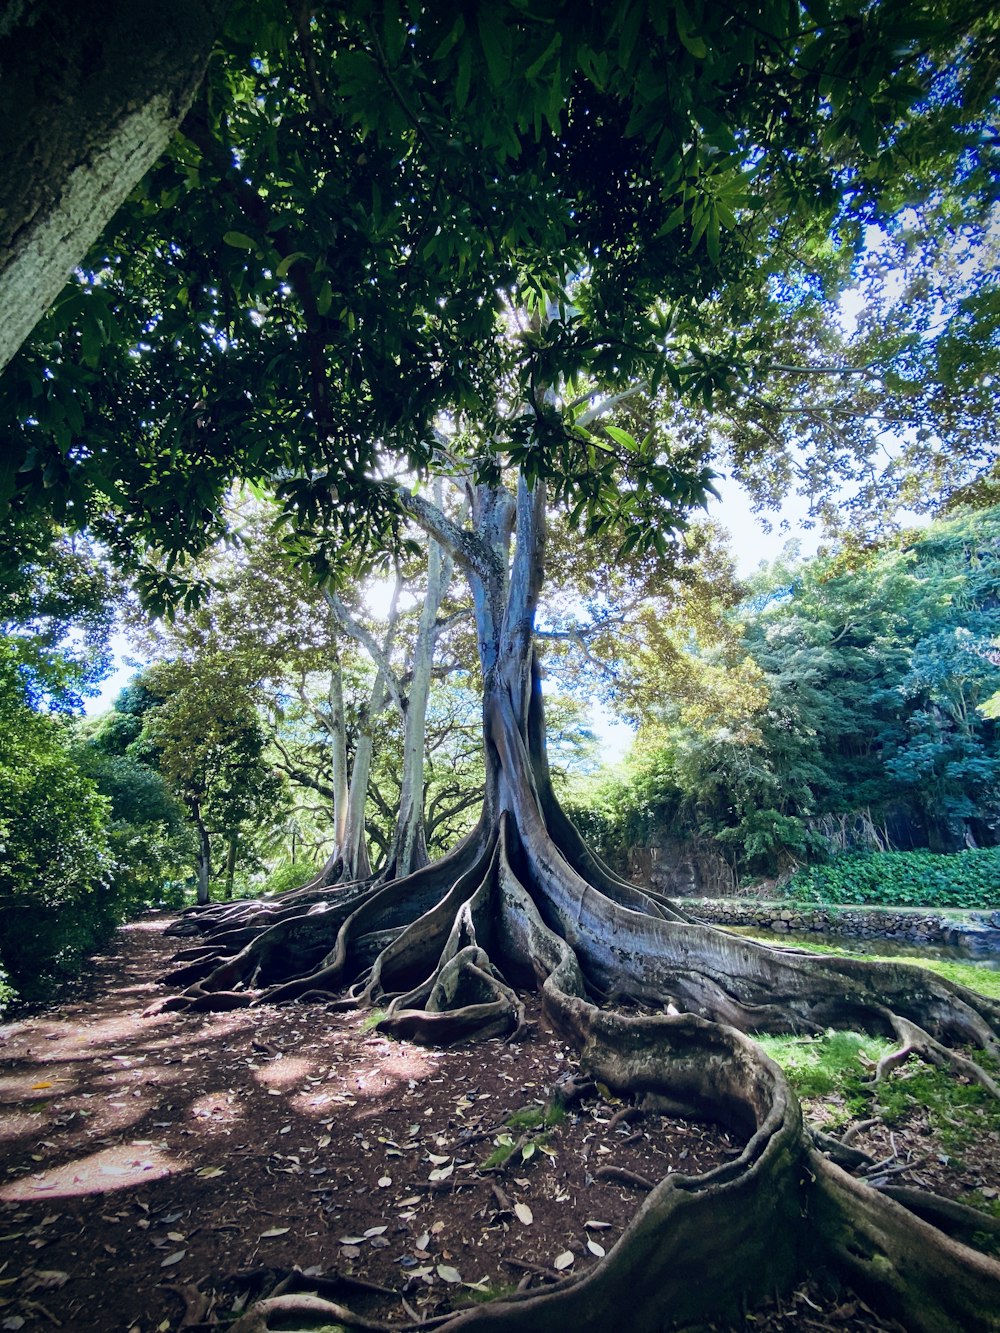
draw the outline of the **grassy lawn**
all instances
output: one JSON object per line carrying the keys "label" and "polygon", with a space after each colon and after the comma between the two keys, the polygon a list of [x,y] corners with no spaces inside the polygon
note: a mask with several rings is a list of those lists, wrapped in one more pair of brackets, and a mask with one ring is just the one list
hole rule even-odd
{"label": "grassy lawn", "polygon": [[[1000,1000],[1000,969],[991,969],[971,963],[930,958],[893,956],[874,953],[863,953],[851,949],[848,944],[833,945],[797,939],[793,942],[787,942],[788,946],[808,952],[846,957],[855,957],[868,960],[920,966],[992,999]],[[786,945],[785,938],[772,932],[740,929],[738,934],[771,944]]]}

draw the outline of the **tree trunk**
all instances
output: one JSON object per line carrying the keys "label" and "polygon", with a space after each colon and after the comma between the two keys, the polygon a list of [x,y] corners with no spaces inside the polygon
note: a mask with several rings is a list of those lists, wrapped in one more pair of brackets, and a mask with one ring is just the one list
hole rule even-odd
{"label": "tree trunk", "polygon": [[2,370],[37,323],[120,204],[164,150],[200,84],[211,48],[230,0],[92,0],[84,6],[69,0],[18,0],[0,18],[0,119],[5,127],[0,145],[0,330],[0,366]]}
{"label": "tree trunk", "polygon": [[333,847],[321,873],[323,883],[333,883],[343,875],[345,870],[345,853],[349,815],[349,788],[347,750],[347,730],[343,688],[343,671],[339,648],[335,643],[332,652],[332,662],[328,689],[329,729],[333,793],[333,820],[334,838]]}
{"label": "tree trunk", "polygon": [[[438,616],[452,579],[453,563],[435,539],[428,538],[427,588],[413,650],[411,681],[406,698],[400,802],[393,840],[383,874],[385,878],[401,878],[414,872],[428,863],[424,816],[424,785],[426,730],[426,719],[436,647],[440,631]],[[440,479],[435,488],[435,501],[440,506],[442,489]]]}
{"label": "tree trunk", "polygon": [[235,874],[238,856],[238,835],[233,834],[228,843],[224,888],[224,896],[227,901],[233,898]]}
{"label": "tree trunk", "polygon": [[342,844],[345,836],[347,821],[348,776],[347,753],[347,731],[343,687],[343,672],[338,649],[335,645],[328,692],[331,762],[333,786],[333,820],[336,843]]}
{"label": "tree trunk", "polygon": [[201,817],[200,810],[196,808],[194,812],[194,817],[198,838],[198,850],[196,862],[197,884],[197,893],[196,900],[198,905],[207,905],[210,899],[211,853],[210,837],[206,827]]}
{"label": "tree trunk", "polygon": [[347,882],[371,878],[372,873],[365,833],[365,817],[374,747],[371,722],[385,709],[387,702],[383,673],[379,671],[376,677],[356,742],[350,782],[344,843],[342,879]]}
{"label": "tree trunk", "polygon": [[[1000,1263],[936,1230],[924,1217],[947,1215],[947,1203],[929,1195],[922,1215],[833,1164],[839,1146],[807,1129],[783,1074],[746,1032],[815,1033],[834,1025],[895,1036],[899,1049],[880,1063],[879,1077],[913,1053],[1000,1092],[985,1068],[953,1048],[962,1043],[1000,1053],[1000,1005],[916,967],[810,955],[766,946],[690,920],[665,898],[617,879],[585,845],[555,799],[546,759],[543,699],[532,635],[544,553],[544,494],[521,481],[516,500],[500,488],[476,488],[471,534],[425,503],[413,504],[432,533],[450,546],[470,577],[483,675],[487,791],[478,829],[448,856],[404,879],[358,891],[329,891],[321,914],[294,898],[270,915],[232,917],[231,909],[194,919],[210,941],[168,980],[188,987],[164,1007],[198,1009],[327,997],[347,986],[351,1002],[385,1008],[381,1031],[438,1044],[519,1032],[525,1013],[515,985],[537,986],[546,1022],[580,1049],[581,1067],[625,1099],[663,1099],[741,1132],[744,1147],[732,1161],[699,1177],[669,1175],[654,1188],[606,1260],[549,1291],[527,1292],[459,1312],[440,1325],[453,1333],[543,1333],[563,1325],[594,1333],[617,1325],[627,1304],[630,1329],[645,1333],[741,1318],[745,1303],[786,1288],[822,1263],[838,1269],[880,1310],[925,1333],[978,1333],[1000,1327]],[[233,1326],[232,1333],[261,1333],[295,1314],[295,1295],[262,1301]],[[297,1313],[316,1316],[324,1301],[310,1293]],[[620,1006],[623,998],[642,1002],[646,1017]],[[331,1304],[328,1322],[351,1323]]]}

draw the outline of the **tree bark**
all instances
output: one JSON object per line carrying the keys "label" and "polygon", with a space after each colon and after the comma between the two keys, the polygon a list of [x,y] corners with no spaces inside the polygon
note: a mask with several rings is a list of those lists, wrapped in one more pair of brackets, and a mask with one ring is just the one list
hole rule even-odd
{"label": "tree bark", "polygon": [[228,843],[225,875],[224,896],[227,901],[233,898],[235,873],[238,855],[238,835],[233,834]]}
{"label": "tree bark", "polygon": [[40,319],[119,205],[160,155],[193,99],[230,0],[92,0],[84,6],[69,0],[19,0],[0,19],[0,117],[5,128],[0,145],[0,309],[0,370],[4,367]]}
{"label": "tree bark", "polygon": [[[452,579],[453,562],[434,538],[428,540],[427,585],[412,656],[412,670],[404,717],[403,757],[399,808],[392,844],[387,857],[385,876],[399,878],[410,874],[428,864],[428,858],[424,820],[424,784],[427,711],[436,649],[440,631],[438,616]],[[442,487],[439,479],[435,488],[435,501],[440,508]]]}
{"label": "tree bark", "polygon": [[[838,1168],[818,1150],[783,1074],[747,1033],[817,1032],[836,1026],[896,1036],[900,1049],[880,1064],[881,1075],[912,1052],[1000,1094],[987,1070],[953,1047],[965,1044],[1000,1053],[1000,1005],[914,966],[822,957],[769,947],[690,920],[666,899],[616,878],[585,845],[555,800],[546,759],[543,698],[532,636],[545,544],[545,494],[520,482],[516,500],[499,488],[476,488],[472,531],[457,529],[425,502],[422,517],[467,572],[472,590],[483,675],[487,788],[481,824],[450,856],[404,879],[325,899],[321,915],[298,900],[237,932],[228,913],[203,922],[215,946],[170,978],[189,988],[166,1007],[199,1009],[325,997],[348,986],[348,1002],[384,1008],[380,1031],[437,1044],[518,1033],[525,1017],[515,985],[535,985],[546,1021],[580,1051],[581,1068],[626,1098],[665,1098],[740,1132],[745,1146],[737,1158],[702,1176],[669,1175],[655,1186],[614,1248],[598,1266],[547,1291],[523,1293],[457,1313],[441,1325],[453,1333],[544,1333],[563,1324],[594,1333],[618,1324],[626,1301],[630,1328],[646,1333],[740,1319],[746,1303],[788,1287],[820,1263],[832,1266],[858,1286],[875,1307],[926,1333],[982,1333],[1000,1328],[1000,1263],[940,1232],[921,1215]],[[262,1301],[235,1325],[232,1333],[265,1333],[274,1321],[317,1313],[316,1296]],[[640,1017],[619,1004],[634,999],[655,1012]]]}
{"label": "tree bark", "polygon": [[211,848],[209,833],[201,817],[200,809],[196,807],[193,813],[198,837],[198,851],[196,861],[197,885],[197,895],[196,900],[199,905],[207,905],[210,900]]}

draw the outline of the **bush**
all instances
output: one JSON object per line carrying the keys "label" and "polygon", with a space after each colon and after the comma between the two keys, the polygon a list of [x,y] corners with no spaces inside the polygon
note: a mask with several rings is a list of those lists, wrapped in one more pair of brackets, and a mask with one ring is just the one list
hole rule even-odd
{"label": "bush", "polygon": [[266,880],[255,892],[270,894],[275,894],[297,888],[311,880],[317,875],[320,867],[307,862],[294,862],[275,867]]}
{"label": "bush", "polygon": [[825,865],[807,867],[797,871],[787,885],[788,896],[795,901],[809,903],[944,907],[971,909],[990,909],[1000,907],[1000,847],[951,853],[911,852],[889,852],[842,856]]}
{"label": "bush", "polygon": [[106,829],[108,803],[73,763],[58,723],[46,717],[10,708],[6,710],[9,726],[0,735],[0,960],[18,997],[29,1002],[45,998],[59,982],[76,973],[88,953],[101,945],[118,922],[110,880],[112,865]]}

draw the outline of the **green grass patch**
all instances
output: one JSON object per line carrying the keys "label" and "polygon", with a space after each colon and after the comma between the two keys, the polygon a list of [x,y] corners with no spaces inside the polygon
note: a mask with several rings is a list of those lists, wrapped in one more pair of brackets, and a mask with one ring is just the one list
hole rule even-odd
{"label": "green grass patch", "polygon": [[866,961],[920,966],[991,999],[1000,1000],[1000,969],[991,969],[971,963],[917,956],[884,955],[876,953],[864,953],[850,948],[849,944],[835,945],[797,939],[792,941],[771,932],[741,929],[738,934],[770,944],[780,945],[818,954],[857,958]]}
{"label": "green grass patch", "polygon": [[757,1036],[760,1045],[783,1069],[797,1095],[804,1100],[839,1099],[840,1107],[833,1111],[833,1124],[868,1115],[872,1092],[864,1085],[871,1075],[871,1064],[893,1046],[889,1041],[856,1033],[831,1030],[819,1036]]}
{"label": "green grass patch", "polygon": [[362,1031],[367,1032],[372,1031],[382,1021],[387,1017],[387,1011],[376,1008],[367,1012],[362,1021]]}
{"label": "green grass patch", "polygon": [[[984,1133],[1000,1132],[1000,1104],[981,1086],[960,1081],[953,1072],[926,1065],[916,1057],[911,1057],[907,1064],[878,1086],[876,1104],[883,1121],[890,1126],[904,1123],[914,1111],[920,1109],[925,1112],[931,1129],[945,1153],[962,1166],[966,1155],[973,1153]],[[976,1061],[993,1073],[997,1073],[997,1063],[984,1053],[976,1050],[973,1054]]]}
{"label": "green grass patch", "polygon": [[509,1116],[506,1122],[511,1128],[520,1132],[545,1127],[551,1127],[561,1123],[566,1119],[566,1109],[557,1103],[546,1108],[540,1107],[527,1107],[519,1109]]}
{"label": "green grass patch", "polygon": [[[895,1044],[883,1039],[854,1033],[830,1031],[819,1037],[757,1036],[760,1046],[782,1067],[797,1095],[805,1101],[822,1100],[828,1116],[827,1128],[877,1113],[887,1126],[904,1126],[919,1112],[929,1125],[935,1149],[964,1168],[966,1156],[973,1162],[976,1146],[984,1133],[1000,1133],[1000,1103],[979,1085],[963,1082],[954,1072],[929,1066],[915,1056],[877,1085],[871,1085],[872,1064]],[[982,1051],[974,1051],[971,1056],[992,1074],[1000,1074],[1000,1063]],[[983,1210],[1000,1217],[1000,1200],[981,1199]],[[980,1206],[974,1198],[967,1201]]]}
{"label": "green grass patch", "polygon": [[517,1289],[516,1284],[506,1284],[502,1283],[496,1286],[489,1286],[484,1289],[473,1287],[469,1287],[463,1290],[460,1308],[469,1305],[485,1304],[501,1299],[509,1297],[515,1293]]}
{"label": "green grass patch", "polygon": [[500,1166],[506,1163],[513,1153],[515,1146],[515,1141],[511,1135],[501,1135],[497,1141],[493,1150],[483,1162],[480,1169],[488,1169]]}
{"label": "green grass patch", "polygon": [[498,1136],[493,1150],[481,1165],[481,1170],[500,1166],[507,1162],[513,1153],[520,1138],[527,1138],[520,1150],[526,1159],[532,1155],[538,1146],[546,1144],[549,1136],[544,1132],[528,1137],[531,1131],[541,1131],[562,1123],[568,1114],[563,1106],[556,1104],[548,1107],[535,1106],[522,1108],[512,1113],[505,1122],[511,1132],[506,1132]]}

